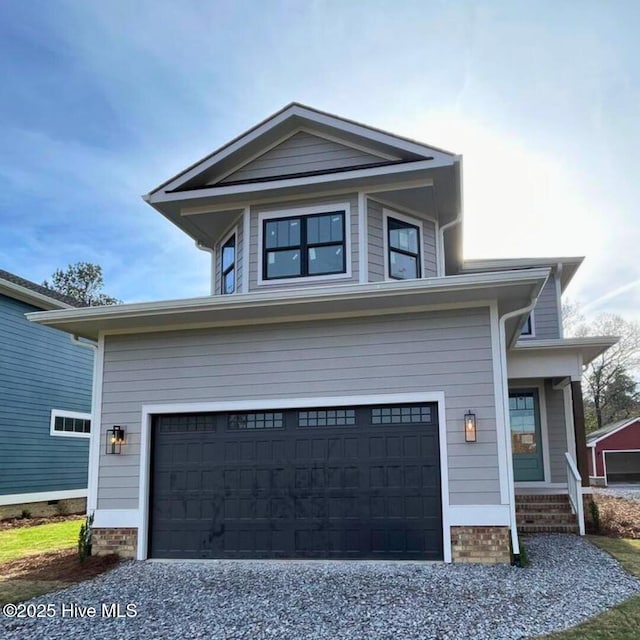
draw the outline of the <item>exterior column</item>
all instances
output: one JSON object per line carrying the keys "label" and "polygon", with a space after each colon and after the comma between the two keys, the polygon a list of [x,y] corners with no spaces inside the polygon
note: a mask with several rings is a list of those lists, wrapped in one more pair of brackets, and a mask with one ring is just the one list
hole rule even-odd
{"label": "exterior column", "polygon": [[586,487],[590,486],[589,479],[589,473],[587,453],[585,423],[582,390],[580,381],[571,381],[571,386],[572,404],[574,428],[576,459],[577,466],[582,478],[582,486]]}

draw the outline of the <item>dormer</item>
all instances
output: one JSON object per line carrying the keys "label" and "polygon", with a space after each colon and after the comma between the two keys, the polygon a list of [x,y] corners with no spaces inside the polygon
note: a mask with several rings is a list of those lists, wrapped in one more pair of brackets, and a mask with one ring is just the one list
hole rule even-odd
{"label": "dormer", "polygon": [[461,158],[448,152],[301,105],[294,102],[150,192],[144,199],[212,255],[212,294],[231,294],[258,291],[434,277],[459,273],[462,266]]}

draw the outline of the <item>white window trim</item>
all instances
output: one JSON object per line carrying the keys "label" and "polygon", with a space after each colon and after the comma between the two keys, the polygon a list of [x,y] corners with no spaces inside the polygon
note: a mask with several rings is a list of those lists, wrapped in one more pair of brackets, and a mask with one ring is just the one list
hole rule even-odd
{"label": "white window trim", "polygon": [[424,229],[422,220],[388,208],[383,207],[382,213],[383,231],[384,272],[386,281],[397,281],[397,279],[390,277],[389,253],[388,230],[388,218],[396,219],[416,227],[419,229],[419,240],[418,244],[420,257],[420,277],[416,279],[423,279],[425,271],[424,242]]}
{"label": "white window trim", "polygon": [[[50,435],[58,437],[90,438],[92,432],[88,433],[64,432],[55,430],[55,419],[58,417],[64,417],[88,420],[91,422],[92,418],[91,413],[78,412],[52,409],[51,411],[50,424]],[[91,423],[91,431],[93,428],[93,424]]]}
{"label": "white window trim", "polygon": [[[232,228],[223,236],[221,241],[216,245],[216,259],[215,276],[218,280],[215,284],[215,291],[219,291],[220,295],[228,296],[238,294],[238,266],[239,262],[238,257],[238,234],[239,226],[236,222]],[[235,241],[234,268],[235,272],[234,289],[233,293],[229,294],[223,293],[222,280],[222,249],[228,240],[235,235]]]}
{"label": "white window trim", "polygon": [[[267,286],[277,284],[290,284],[320,282],[334,280],[346,280],[352,278],[351,228],[351,209],[349,201],[340,203],[329,203],[321,205],[305,207],[285,208],[280,210],[258,213],[258,253],[257,258],[258,262],[257,269],[258,276],[257,281],[258,286]],[[335,210],[344,210],[345,222],[345,257],[346,269],[344,273],[286,278],[264,279],[263,274],[263,260],[264,256],[263,237],[264,221],[271,219],[286,218],[326,213]]]}
{"label": "white window trim", "polygon": [[532,339],[536,337],[535,324],[535,310],[532,310],[529,315],[530,319],[531,329],[531,334],[520,334],[517,340],[527,340]]}
{"label": "white window trim", "polygon": [[[609,482],[608,477],[607,461],[606,454],[609,453],[615,454],[616,453],[640,453],[640,449],[620,449],[608,450],[602,449],[601,452],[603,465],[604,479],[605,483],[605,487],[608,487]],[[594,474],[596,471],[594,466],[594,468]],[[598,477],[597,475],[593,477]]]}

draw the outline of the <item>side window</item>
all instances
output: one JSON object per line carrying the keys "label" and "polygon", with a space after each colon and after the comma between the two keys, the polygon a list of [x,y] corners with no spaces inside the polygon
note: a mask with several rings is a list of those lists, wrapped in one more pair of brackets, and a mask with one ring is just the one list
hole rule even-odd
{"label": "side window", "polygon": [[89,438],[91,430],[91,414],[69,411],[52,409],[51,413],[50,428],[50,435],[57,436],[84,437]]}
{"label": "side window", "polygon": [[225,243],[221,249],[221,290],[222,294],[231,294],[235,292],[236,286],[236,271],[235,267],[236,261],[236,237],[234,233]]}
{"label": "side window", "polygon": [[526,322],[521,332],[521,337],[535,337],[534,326],[534,317],[532,312],[528,317]]}
{"label": "side window", "polygon": [[412,279],[421,277],[420,266],[420,246],[421,240],[419,227],[395,218],[387,217],[388,270],[388,277],[395,279]]}

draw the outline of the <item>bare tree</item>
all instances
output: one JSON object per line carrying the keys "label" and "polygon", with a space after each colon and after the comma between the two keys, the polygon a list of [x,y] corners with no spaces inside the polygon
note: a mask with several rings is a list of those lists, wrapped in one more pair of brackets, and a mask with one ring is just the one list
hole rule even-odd
{"label": "bare tree", "polygon": [[636,389],[637,383],[632,375],[640,364],[640,323],[626,320],[616,314],[602,314],[592,321],[586,321],[577,303],[563,306],[563,322],[565,329],[565,335],[573,337],[602,336],[614,336],[619,338],[618,343],[593,360],[585,372],[583,379],[585,388],[587,426],[596,429],[612,421],[628,417],[633,413],[640,412],[640,403]]}

